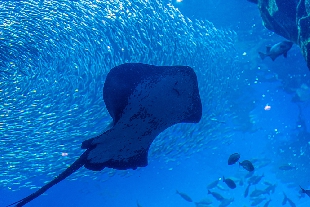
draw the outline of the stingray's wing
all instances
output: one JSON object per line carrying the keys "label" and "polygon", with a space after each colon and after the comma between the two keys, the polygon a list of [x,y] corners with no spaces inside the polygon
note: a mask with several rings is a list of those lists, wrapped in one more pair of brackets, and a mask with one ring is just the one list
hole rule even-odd
{"label": "stingray's wing", "polygon": [[[117,169],[124,169],[142,167],[147,165],[147,156],[150,145],[157,135],[167,128],[177,123],[186,122],[198,122],[201,118],[202,110],[198,87],[197,78],[192,68],[181,66],[164,66],[160,67],[141,64],[125,64],[112,69],[107,78],[104,90],[104,99],[111,114],[117,115],[117,120],[112,128],[103,134],[93,139],[88,141],[88,145],[83,148],[88,148],[89,152],[85,166],[89,169],[94,170],[100,170],[105,167],[109,167]],[[120,89],[112,90],[111,84],[117,83],[129,81],[130,89]],[[114,97],[116,94],[125,94],[124,97]],[[126,79],[125,77],[132,77],[132,79]],[[133,78],[131,73],[135,74]]]}
{"label": "stingray's wing", "polygon": [[154,76],[160,74],[162,70],[152,70],[153,66],[149,65],[142,64],[136,63],[129,63],[127,64],[119,65],[110,70],[105,81],[103,89],[103,97],[106,107],[110,114],[113,119],[114,124],[119,120],[123,111],[128,103],[128,99],[131,94],[138,84],[144,79],[150,76]]}
{"label": "stingray's wing", "polygon": [[[128,103],[128,99],[135,89],[143,80],[148,79],[153,79],[160,76],[162,77],[169,74],[171,75],[179,73],[187,74],[196,85],[194,90],[192,96],[195,100],[193,100],[197,105],[196,109],[197,111],[193,113],[192,112],[193,116],[188,118],[188,120],[184,120],[184,122],[198,122],[201,116],[201,102],[200,100],[196,76],[194,72],[190,67],[178,66],[170,66],[156,67],[156,66],[138,63],[129,63],[114,67],[108,74],[104,85],[103,92],[103,98],[107,108],[110,114],[113,119],[114,124],[119,120],[124,110]],[[198,104],[200,104],[200,108],[199,109]],[[200,115],[198,114],[200,110]]]}

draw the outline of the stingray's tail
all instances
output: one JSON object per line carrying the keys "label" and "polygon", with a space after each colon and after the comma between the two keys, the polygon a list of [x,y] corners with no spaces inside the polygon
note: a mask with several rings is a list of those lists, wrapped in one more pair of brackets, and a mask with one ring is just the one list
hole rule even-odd
{"label": "stingray's tail", "polygon": [[14,205],[17,207],[21,207],[25,205],[27,203],[33,200],[45,192],[54,185],[58,183],[66,178],[72,174],[80,168],[85,164],[86,156],[87,158],[88,151],[85,151],[74,163],[63,172],[56,177],[50,182],[45,185],[35,192],[28,196],[22,199],[7,206],[6,207],[12,206]]}

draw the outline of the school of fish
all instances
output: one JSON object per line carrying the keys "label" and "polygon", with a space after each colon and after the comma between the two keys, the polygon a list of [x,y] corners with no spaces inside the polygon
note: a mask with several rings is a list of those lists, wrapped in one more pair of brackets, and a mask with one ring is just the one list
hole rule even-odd
{"label": "school of fish", "polygon": [[[187,65],[192,67],[198,75],[199,89],[203,98],[204,108],[203,120],[197,125],[175,126],[161,134],[152,145],[149,154],[149,162],[159,157],[168,162],[182,156],[197,152],[209,147],[208,142],[223,138],[223,134],[229,138],[233,131],[222,123],[228,119],[232,120],[235,115],[230,111],[227,96],[231,83],[227,76],[235,76],[239,69],[232,63],[228,68],[226,62],[234,63],[236,57],[231,53],[236,36],[234,32],[216,29],[212,22],[197,20],[193,21],[183,16],[179,10],[168,4],[163,4],[159,1],[126,0],[80,1],[79,2],[66,0],[57,2],[27,0],[22,3],[15,1],[6,1],[0,3],[0,89],[0,132],[1,165],[0,186],[14,191],[23,187],[32,188],[39,187],[32,182],[32,177],[36,176],[42,181],[51,179],[66,168],[81,154],[80,143],[104,131],[111,121],[102,99],[102,85],[108,70],[117,65],[128,62],[137,62],[158,65]],[[82,176],[87,176],[97,180],[102,173],[112,176],[116,173],[127,176],[131,174],[127,171],[118,171],[107,169],[97,173],[90,173],[83,169],[69,179],[76,179]],[[213,45],[218,45],[216,50],[212,49]],[[216,65],[217,71],[212,70]],[[176,136],[170,136],[172,132]]]}

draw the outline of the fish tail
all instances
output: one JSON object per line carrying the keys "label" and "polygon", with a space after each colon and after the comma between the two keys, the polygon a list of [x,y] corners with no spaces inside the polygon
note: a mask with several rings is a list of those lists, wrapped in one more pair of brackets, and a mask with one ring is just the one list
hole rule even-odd
{"label": "fish tail", "polygon": [[299,184],[299,186],[301,189],[303,193],[305,193],[305,189],[303,189]]}
{"label": "fish tail", "polygon": [[260,57],[263,61],[268,55],[261,52],[259,52]]}

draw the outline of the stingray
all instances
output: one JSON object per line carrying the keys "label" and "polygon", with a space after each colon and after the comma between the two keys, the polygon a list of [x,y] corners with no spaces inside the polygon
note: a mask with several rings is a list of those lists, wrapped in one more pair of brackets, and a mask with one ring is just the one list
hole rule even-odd
{"label": "stingray", "polygon": [[10,205],[14,205],[18,207],[22,206],[36,198],[53,186],[66,178],[83,166],[90,170],[99,171],[107,167],[120,170],[131,169],[148,166],[148,151],[154,139],[163,131],[174,124],[181,123],[198,123],[202,115],[202,106],[198,88],[197,78],[193,69],[186,66],[156,66],[137,63],[129,63],[114,67],[107,75],[103,89],[103,98],[107,109],[113,120],[112,127],[98,136],[94,137],[83,142],[81,148],[86,151],[69,167],[51,181],[32,194]]}

